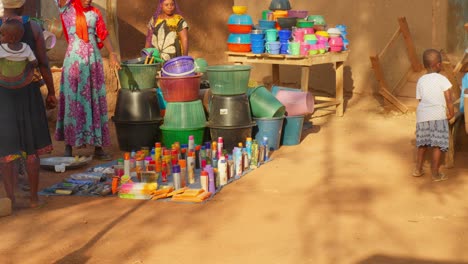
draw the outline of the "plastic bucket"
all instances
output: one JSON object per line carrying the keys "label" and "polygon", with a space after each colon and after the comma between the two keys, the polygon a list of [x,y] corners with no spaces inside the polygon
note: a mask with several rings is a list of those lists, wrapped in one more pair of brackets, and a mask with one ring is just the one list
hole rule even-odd
{"label": "plastic bucket", "polygon": [[287,114],[293,116],[298,115],[302,115],[310,113],[313,113],[314,109],[314,96],[309,92],[304,92],[298,89],[298,91],[283,90],[279,90],[275,96],[285,107]]}
{"label": "plastic bucket", "polygon": [[188,137],[191,135],[195,136],[194,137],[194,141],[196,145],[201,145],[203,141],[204,137],[205,127],[198,128],[192,129],[182,129],[168,128],[163,125],[160,128],[162,132],[162,141],[163,145],[167,147],[171,147],[175,142],[179,142],[181,144],[188,144]]}
{"label": "plastic bucket", "polygon": [[253,89],[249,89],[248,93],[249,95],[249,101],[251,109],[252,114],[254,117],[261,118],[282,117],[285,113],[285,106],[277,99],[263,86],[260,86]]}
{"label": "plastic bucket", "polygon": [[114,115],[115,119],[122,122],[126,121],[130,122],[151,121],[158,120],[162,119],[162,114],[160,108],[158,99],[156,94],[154,88],[150,89],[138,90],[134,91],[126,89],[120,89],[117,96],[117,100]]}
{"label": "plastic bucket", "polygon": [[296,145],[300,143],[303,125],[304,119],[304,115],[299,115],[301,116],[286,116],[283,123],[283,126],[281,138],[281,145],[288,145],[286,146]]}
{"label": "plastic bucket", "polygon": [[242,126],[251,124],[252,122],[249,100],[246,94],[241,95],[227,96],[213,95],[210,102],[209,111],[209,125],[218,126]]}
{"label": "plastic bucket", "polygon": [[272,118],[256,118],[254,119],[257,125],[254,129],[254,135],[257,142],[262,142],[263,138],[266,137],[268,138],[268,145],[271,150],[275,150],[280,147],[280,143],[283,125],[284,117],[276,117]]}
{"label": "plastic bucket", "polygon": [[156,80],[155,78],[157,73],[161,68],[161,63],[149,64],[144,64],[144,58],[139,58],[121,63],[121,69],[118,70],[118,74],[120,85],[122,89],[130,89],[134,90],[139,89],[156,88]]}
{"label": "plastic bucket", "polygon": [[210,134],[212,139],[216,139],[222,136],[223,140],[223,148],[229,151],[227,152],[232,152],[233,148],[238,146],[238,142],[245,142],[247,137],[252,137],[252,128],[256,123],[252,123],[246,126],[224,127],[214,126],[210,126]]}
{"label": "plastic bucket", "polygon": [[165,101],[170,102],[184,102],[197,100],[199,95],[200,86],[202,73],[198,73],[192,76],[174,77],[158,77],[160,87]]}
{"label": "plastic bucket", "polygon": [[278,91],[282,90],[293,91],[299,92],[302,91],[301,89],[297,88],[284,87],[280,86],[273,85],[271,88],[271,93],[275,96],[277,95]]}
{"label": "plastic bucket", "polygon": [[199,128],[205,126],[206,122],[206,117],[202,101],[198,99],[194,101],[188,102],[171,102],[167,103],[166,108],[164,119],[164,127],[167,129],[190,129]]}
{"label": "plastic bucket", "polygon": [[209,66],[206,68],[212,94],[223,95],[233,95],[242,94],[246,93],[250,76],[251,68],[253,67],[246,65],[218,65],[214,66]]}
{"label": "plastic bucket", "polygon": [[155,142],[159,142],[161,137],[160,130],[160,126],[162,119],[153,121],[132,122],[126,121],[120,121],[112,118],[116,128],[116,132],[119,146],[120,150],[125,151],[139,150],[143,147],[149,147],[154,146]]}

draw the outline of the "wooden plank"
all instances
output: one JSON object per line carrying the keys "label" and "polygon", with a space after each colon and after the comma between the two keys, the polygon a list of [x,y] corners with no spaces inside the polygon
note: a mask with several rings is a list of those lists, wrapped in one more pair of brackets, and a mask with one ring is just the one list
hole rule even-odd
{"label": "wooden plank", "polygon": [[388,91],[388,86],[384,77],[383,71],[381,67],[378,55],[374,55],[376,56],[370,56],[370,58],[374,72],[376,78],[380,85],[379,93],[386,99],[402,112],[405,113],[408,111],[408,107],[402,103],[392,94]]}
{"label": "wooden plank", "polygon": [[344,63],[342,62],[336,62],[335,67],[335,83],[336,93],[335,97],[339,103],[336,107],[336,115],[340,117],[343,116],[344,110],[344,98],[343,77],[344,72],[343,74]]}
{"label": "wooden plank", "polygon": [[309,79],[310,67],[308,66],[302,66],[301,69],[301,90],[305,92],[308,92],[309,86],[308,88],[309,83]]}
{"label": "wooden plank", "polygon": [[336,98],[331,97],[315,96],[314,99],[316,101],[336,101]]}
{"label": "wooden plank", "polygon": [[405,74],[402,77],[390,91],[393,94],[398,94],[398,92],[401,88],[402,87],[406,84],[409,78],[409,77],[413,72],[412,67],[409,67]]}
{"label": "wooden plank", "polygon": [[451,120],[451,124],[449,127],[449,147],[447,152],[445,156],[445,167],[448,168],[453,168],[454,166],[454,160],[456,145],[456,141],[459,129],[463,119],[463,113],[458,112]]}
{"label": "wooden plank", "polygon": [[277,64],[272,64],[272,81],[274,85],[279,85],[280,83],[280,78],[279,65]]}
{"label": "wooden plank", "polygon": [[332,106],[337,106],[335,105],[341,104],[337,101],[333,101],[335,102],[328,102],[317,104],[314,105],[314,109],[324,108]]}
{"label": "wooden plank", "polygon": [[344,62],[348,57],[350,51],[336,52],[330,52],[323,54],[313,55],[309,56],[305,56],[301,59],[287,59],[286,57],[282,59],[278,58],[272,58],[268,56],[249,56],[253,53],[236,52],[232,52],[228,51],[224,53],[228,56],[227,57],[228,62],[252,63],[267,64],[293,65],[298,66],[309,66],[330,63],[334,63],[340,61]]}
{"label": "wooden plank", "polygon": [[378,57],[381,58],[384,56],[388,48],[394,44],[398,38],[401,32],[399,27],[395,32],[390,40],[387,44],[379,54]]}
{"label": "wooden plank", "polygon": [[405,17],[399,17],[398,20],[400,26],[400,30],[402,34],[405,41],[406,46],[408,54],[408,56],[414,71],[418,72],[422,70],[423,68],[421,63],[416,54],[416,51],[407,22]]}

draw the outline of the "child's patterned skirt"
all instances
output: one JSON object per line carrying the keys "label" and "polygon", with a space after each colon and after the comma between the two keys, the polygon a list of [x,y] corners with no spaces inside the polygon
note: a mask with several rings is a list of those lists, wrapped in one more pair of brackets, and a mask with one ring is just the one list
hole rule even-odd
{"label": "child's patterned skirt", "polygon": [[418,122],[416,125],[416,146],[419,147],[427,146],[428,147],[438,147],[444,152],[448,150],[449,142],[449,128],[448,119],[442,120],[434,120],[422,122]]}

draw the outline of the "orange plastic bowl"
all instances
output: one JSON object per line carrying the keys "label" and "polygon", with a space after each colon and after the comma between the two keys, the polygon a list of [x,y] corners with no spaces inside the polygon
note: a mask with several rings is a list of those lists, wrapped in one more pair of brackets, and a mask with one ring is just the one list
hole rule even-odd
{"label": "orange plastic bowl", "polygon": [[228,24],[228,29],[230,33],[245,34],[246,34],[250,33],[252,29],[252,25],[242,25],[232,24]]}
{"label": "orange plastic bowl", "polygon": [[228,49],[229,51],[238,52],[250,52],[251,50],[251,44],[242,44],[228,43]]}

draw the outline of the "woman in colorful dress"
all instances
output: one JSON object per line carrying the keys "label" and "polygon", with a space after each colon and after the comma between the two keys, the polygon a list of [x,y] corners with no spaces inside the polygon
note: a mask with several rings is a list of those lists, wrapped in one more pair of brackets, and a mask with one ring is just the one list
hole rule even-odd
{"label": "woman in colorful dress", "polygon": [[189,47],[188,40],[188,25],[184,18],[180,14],[178,6],[175,0],[159,0],[158,10],[150,20],[148,24],[148,30],[146,38],[145,48],[149,48],[153,47],[158,49],[161,58],[166,61],[172,58],[180,56],[187,56]]}
{"label": "woman in colorful dress", "polygon": [[[40,89],[41,85],[45,82],[48,92],[46,99],[46,106],[50,109],[55,108],[57,102],[52,75],[49,65],[44,38],[40,25],[26,16],[22,16],[25,0],[1,0],[4,8],[3,21],[10,19],[16,19],[22,22],[24,31],[21,41],[29,45],[38,61],[38,75],[34,74],[33,80],[13,88],[9,85],[0,85],[0,123],[3,127],[0,131],[0,165],[5,191],[14,206],[16,201],[14,193],[18,178],[18,161],[25,157],[26,170],[29,183],[30,195],[30,207],[36,207],[40,205],[38,194],[40,163],[39,155],[52,152],[52,145],[43,98]],[[31,72],[23,71],[24,76],[29,76]],[[1,65],[2,70],[6,70],[8,66]],[[3,79],[3,81],[10,82],[11,78]],[[23,79],[19,74],[17,82]]]}
{"label": "woman in colorful dress", "polygon": [[68,44],[63,65],[60,86],[60,93],[58,114],[55,135],[55,139],[59,141],[65,141],[65,156],[72,156],[72,147],[84,147],[89,144],[95,146],[94,157],[103,160],[110,160],[111,156],[105,152],[102,148],[110,145],[110,137],[107,110],[106,90],[102,58],[99,49],[105,47],[110,55],[110,67],[120,68],[120,62],[118,56],[113,49],[106,26],[100,11],[92,5],[92,0],[56,0],[58,4],[64,31]]}

